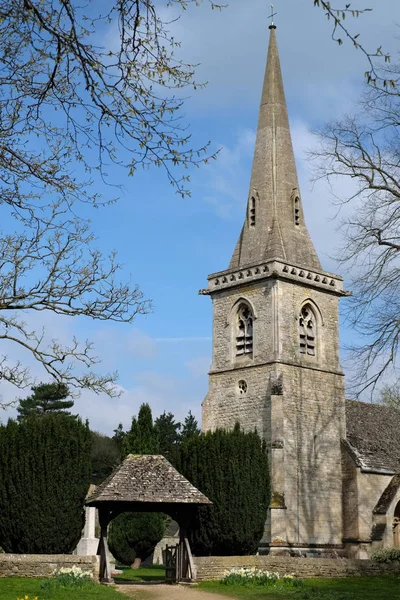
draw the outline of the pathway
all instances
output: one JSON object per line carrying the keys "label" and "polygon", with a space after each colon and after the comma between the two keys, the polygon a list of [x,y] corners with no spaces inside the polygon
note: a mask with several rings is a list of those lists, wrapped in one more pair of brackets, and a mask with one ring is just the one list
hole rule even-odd
{"label": "pathway", "polygon": [[125,594],[134,600],[227,600],[227,596],[200,591],[190,585],[177,585],[157,584],[153,585],[133,584],[126,585],[118,584],[115,589]]}

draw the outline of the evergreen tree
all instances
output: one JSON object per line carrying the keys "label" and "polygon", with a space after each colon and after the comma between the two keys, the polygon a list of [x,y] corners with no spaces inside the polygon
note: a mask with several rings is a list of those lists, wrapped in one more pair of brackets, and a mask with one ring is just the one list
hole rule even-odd
{"label": "evergreen tree", "polygon": [[233,431],[218,430],[193,437],[182,444],[180,454],[180,471],[188,479],[213,502],[213,507],[198,507],[189,532],[190,541],[195,555],[241,555],[252,554],[256,552],[263,533],[270,498],[268,457],[265,443],[260,438],[257,433],[243,433],[237,425]]}
{"label": "evergreen tree", "polygon": [[181,441],[183,442],[191,438],[191,437],[199,435],[201,431],[198,426],[198,422],[193,415],[189,409],[189,412],[185,419],[181,432]]}
{"label": "evergreen tree", "polygon": [[122,452],[123,442],[126,435],[126,432],[124,432],[122,423],[119,423],[118,427],[113,431],[114,434],[112,438],[115,442],[119,449],[121,455]]}
{"label": "evergreen tree", "polygon": [[19,406],[17,407],[18,415],[17,419],[20,421],[29,416],[36,415],[41,415],[49,413],[62,413],[70,415],[67,409],[72,408],[74,404],[73,399],[67,400],[70,395],[69,387],[62,383],[54,382],[52,383],[42,383],[31,388],[33,394],[24,399],[19,399]]}
{"label": "evergreen tree", "polygon": [[[115,518],[110,525],[109,534],[109,542],[110,550],[115,558],[125,564],[135,563],[131,566],[138,567],[142,559],[150,555],[156,545],[162,538],[165,527],[165,523],[163,515],[159,513],[142,513],[122,513]],[[149,404],[142,404],[137,417],[133,417],[130,431],[124,437],[122,447],[122,453],[124,457],[130,454],[159,454],[159,443],[157,431],[153,423],[152,412]]]}
{"label": "evergreen tree", "polygon": [[134,568],[140,566],[140,562],[145,559],[153,552],[156,545],[162,538],[164,533],[164,518],[158,513],[137,513],[127,512],[121,514],[112,521],[109,528],[108,537],[108,543],[110,551],[117,560],[125,565],[130,565]]}
{"label": "evergreen tree", "polygon": [[124,457],[131,453],[136,454],[157,454],[159,446],[157,432],[153,423],[152,412],[149,404],[145,403],[140,406],[137,418],[133,417],[130,431],[125,435],[122,446],[122,452]]}
{"label": "evergreen tree", "polygon": [[177,463],[178,447],[180,440],[180,435],[179,431],[181,427],[181,423],[175,421],[174,415],[171,412],[167,413],[165,412],[155,420],[154,427],[157,435],[158,443],[158,452],[170,461],[174,465]]}
{"label": "evergreen tree", "polygon": [[91,483],[98,485],[104,481],[112,472],[115,467],[120,463],[120,448],[115,439],[99,433],[91,431]]}
{"label": "evergreen tree", "polygon": [[63,414],[49,414],[38,417],[32,416],[23,420],[19,423],[10,420],[7,425],[0,426],[0,545],[6,552],[17,553],[58,554],[71,553],[79,540],[84,522],[84,503],[90,481],[90,454],[91,440],[88,425],[82,423],[80,419]]}

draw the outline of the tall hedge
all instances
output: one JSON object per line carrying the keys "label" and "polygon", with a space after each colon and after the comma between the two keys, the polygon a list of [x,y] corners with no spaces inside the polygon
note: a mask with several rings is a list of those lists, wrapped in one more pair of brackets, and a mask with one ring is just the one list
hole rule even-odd
{"label": "tall hedge", "polygon": [[214,502],[212,507],[198,507],[188,535],[194,555],[248,555],[256,552],[263,533],[270,497],[268,456],[265,444],[256,433],[243,433],[237,425],[233,431],[218,430],[194,437],[182,444],[180,452],[180,469],[183,475]]}
{"label": "tall hedge", "polygon": [[84,503],[90,481],[90,458],[91,440],[89,428],[78,419],[64,414],[50,414],[37,417],[29,417],[20,423],[10,420],[6,426],[0,426],[0,545],[6,552],[19,553],[71,553],[79,540],[84,522]]}

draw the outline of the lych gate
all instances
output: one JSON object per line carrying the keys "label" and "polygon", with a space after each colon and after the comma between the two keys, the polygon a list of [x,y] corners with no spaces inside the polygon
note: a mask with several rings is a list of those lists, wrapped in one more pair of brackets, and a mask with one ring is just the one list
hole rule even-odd
{"label": "lych gate", "polygon": [[171,551],[168,560],[174,563],[169,565],[169,571],[171,576],[175,568],[175,576],[169,578],[176,581],[194,579],[193,565],[187,533],[188,527],[196,506],[213,504],[207,498],[175,469],[163,456],[155,455],[134,455],[130,454],[121,464],[95,491],[87,500],[86,505],[96,507],[99,514],[99,522],[101,531],[98,552],[100,556],[100,581],[111,581],[111,574],[107,556],[107,531],[110,521],[118,515],[124,512],[161,512],[167,514],[177,522],[180,528],[180,535],[179,542],[175,550]]}

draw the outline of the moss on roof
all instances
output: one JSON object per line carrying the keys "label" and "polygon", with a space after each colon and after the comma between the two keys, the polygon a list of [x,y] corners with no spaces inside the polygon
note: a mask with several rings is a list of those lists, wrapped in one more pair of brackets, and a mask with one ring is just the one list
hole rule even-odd
{"label": "moss on roof", "polygon": [[400,410],[372,403],[367,403],[351,400],[346,400],[346,409],[347,441],[358,465],[364,470],[368,471],[385,472],[389,474],[400,474]]}
{"label": "moss on roof", "polygon": [[197,489],[170,464],[167,459],[160,455],[138,455],[130,454],[124,460],[104,482],[97,487],[87,500],[85,504],[98,506],[104,502],[129,502],[152,503],[185,504],[211,504],[210,500]]}

